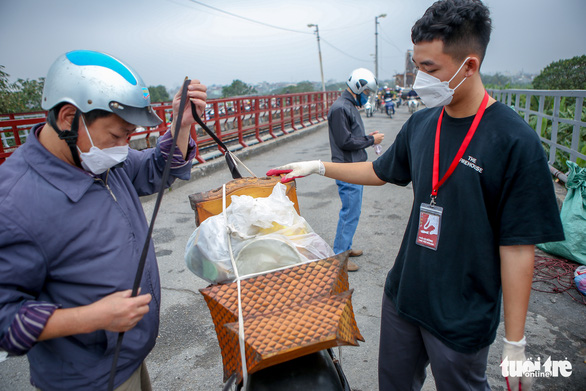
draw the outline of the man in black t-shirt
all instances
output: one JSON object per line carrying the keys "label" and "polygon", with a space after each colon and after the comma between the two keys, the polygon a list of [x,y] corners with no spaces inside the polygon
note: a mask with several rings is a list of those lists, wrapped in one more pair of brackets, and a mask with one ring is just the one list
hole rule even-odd
{"label": "man in black t-shirt", "polygon": [[[405,124],[391,147],[377,161],[346,164],[306,162],[294,163],[278,168],[291,171],[284,179],[318,173],[339,180],[366,185],[382,185],[388,182],[403,186],[413,182],[414,204],[401,247],[384,287],[379,354],[379,388],[384,391],[420,389],[425,379],[425,368],[431,363],[437,390],[489,390],[486,374],[488,348],[495,338],[500,319],[501,291],[504,310],[505,331],[503,363],[525,361],[525,323],[532,281],[534,258],[534,244],[564,239],[558,209],[544,151],[536,134],[513,110],[489,97],[478,74],[490,38],[491,22],[488,9],[478,0],[442,0],[433,4],[412,28],[413,60],[418,69],[414,88],[428,109],[416,112]],[[528,391],[531,387],[530,378],[509,373],[506,379],[509,389]]]}

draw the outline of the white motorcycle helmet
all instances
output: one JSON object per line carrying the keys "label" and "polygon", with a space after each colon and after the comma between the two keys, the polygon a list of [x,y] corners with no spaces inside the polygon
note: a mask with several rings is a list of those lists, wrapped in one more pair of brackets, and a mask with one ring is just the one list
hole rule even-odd
{"label": "white motorcycle helmet", "polygon": [[376,79],[372,72],[364,68],[360,68],[353,71],[350,76],[346,83],[350,89],[356,96],[356,102],[357,106],[364,106],[368,100],[369,96],[375,93],[377,89],[378,84]]}
{"label": "white motorcycle helmet", "polygon": [[346,83],[351,90],[354,94],[358,95],[368,90],[367,95],[377,91],[377,87],[378,83],[373,73],[367,69],[363,68],[358,68],[352,72],[347,82]]}
{"label": "white motorcycle helmet", "polygon": [[41,105],[44,110],[50,110],[61,103],[69,103],[75,106],[83,113],[98,109],[114,113],[126,121],[137,126],[149,127],[159,125],[162,121],[155,113],[151,106],[149,90],[139,75],[130,67],[121,61],[105,53],[85,50],[76,50],[61,55],[50,68],[45,80]]}

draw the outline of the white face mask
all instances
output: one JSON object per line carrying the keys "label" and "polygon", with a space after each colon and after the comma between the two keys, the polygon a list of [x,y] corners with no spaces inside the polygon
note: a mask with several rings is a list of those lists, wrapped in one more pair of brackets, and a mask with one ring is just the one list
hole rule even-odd
{"label": "white face mask", "polygon": [[92,146],[88,152],[83,152],[79,149],[82,167],[87,171],[91,172],[94,174],[98,175],[126,160],[128,153],[128,145],[100,149],[94,146],[93,141],[86,126],[83,114],[81,118]]}
{"label": "white face mask", "polygon": [[425,105],[430,108],[433,107],[444,106],[450,104],[452,100],[454,92],[467,78],[466,76],[454,89],[449,88],[449,84],[460,71],[466,62],[471,57],[467,57],[456,72],[449,81],[441,81],[437,78],[421,71],[418,72],[414,83],[413,87]]}

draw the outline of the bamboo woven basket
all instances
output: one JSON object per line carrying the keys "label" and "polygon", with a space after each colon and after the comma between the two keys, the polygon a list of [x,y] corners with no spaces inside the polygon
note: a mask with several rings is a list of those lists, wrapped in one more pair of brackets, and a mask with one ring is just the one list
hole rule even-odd
{"label": "bamboo woven basket", "polygon": [[[253,373],[264,368],[331,347],[347,345],[357,346],[359,341],[365,341],[357,326],[351,302],[352,291],[349,287],[347,270],[348,254],[341,254],[336,256],[241,280],[241,290],[247,372]],[[213,285],[200,290],[211,313],[222,355],[225,382],[232,374],[238,374],[238,381],[242,380],[242,369],[238,335],[238,307],[237,284],[233,283]],[[254,197],[267,197],[280,178],[241,178],[226,183],[227,201],[233,195],[245,194]],[[208,192],[190,195],[189,199],[196,216],[196,226],[207,218],[222,211],[222,187]],[[287,183],[287,195],[299,212],[295,183]]]}
{"label": "bamboo woven basket", "polygon": [[[351,302],[352,290],[348,290],[347,255],[333,257],[296,266],[279,271],[269,273],[241,281],[243,315],[245,339],[245,349],[248,373],[253,373],[261,369],[330,347],[349,345],[357,346],[359,341],[364,341],[356,323]],[[225,381],[235,372],[242,379],[242,372],[238,338],[238,324],[237,287],[236,283],[221,285],[213,285],[201,290],[210,311],[215,327],[222,355]]]}

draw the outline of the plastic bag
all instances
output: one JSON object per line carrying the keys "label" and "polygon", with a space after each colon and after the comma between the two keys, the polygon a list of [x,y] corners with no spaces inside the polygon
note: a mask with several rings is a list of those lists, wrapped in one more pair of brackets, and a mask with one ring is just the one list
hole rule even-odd
{"label": "plastic bag", "polygon": [[292,203],[286,195],[286,187],[278,182],[269,197],[254,198],[246,195],[231,197],[231,203],[226,209],[226,217],[222,214],[210,217],[201,223],[188,240],[186,247],[185,260],[190,271],[207,281],[214,283],[222,283],[234,281],[235,277],[230,258],[228,239],[231,243],[234,257],[240,276],[271,270],[296,264],[326,258],[334,255],[333,250],[320,236],[315,233],[303,217],[299,216]]}
{"label": "plastic bag", "polygon": [[574,162],[568,161],[566,162],[570,170],[566,186],[568,190],[567,194],[562,206],[560,215],[564,231],[565,237],[565,241],[538,244],[537,247],[543,251],[555,255],[586,265],[586,168],[581,168]]}
{"label": "plastic bag", "polygon": [[581,293],[586,296],[586,266],[580,266],[575,270],[574,275],[574,280],[576,287],[580,293]]}

